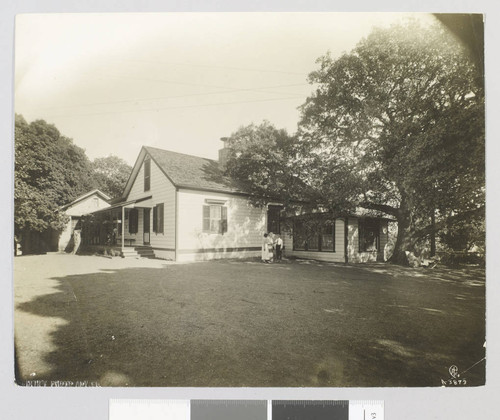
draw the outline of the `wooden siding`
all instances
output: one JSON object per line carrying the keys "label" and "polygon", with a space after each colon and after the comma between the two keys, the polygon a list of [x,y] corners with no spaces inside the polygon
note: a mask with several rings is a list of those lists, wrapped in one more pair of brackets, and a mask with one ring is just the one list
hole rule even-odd
{"label": "wooden siding", "polygon": [[[345,219],[335,219],[335,246],[336,252],[326,252],[304,251],[293,250],[293,236],[291,232],[285,235],[286,241],[285,256],[291,256],[299,258],[313,259],[317,260],[335,262],[345,262],[345,251],[344,247],[345,227]],[[377,252],[359,252],[359,241],[358,218],[348,218],[348,244],[347,248],[348,256],[348,262],[354,263],[371,262],[377,261],[377,256]],[[379,259],[386,259],[385,250],[388,240],[388,221],[381,221],[380,232],[380,247],[378,254]]]}
{"label": "wooden siding", "polygon": [[104,200],[96,193],[79,202],[64,211],[68,216],[79,216],[90,213],[90,212],[109,207],[109,204]]}
{"label": "wooden siding", "polygon": [[286,235],[285,256],[292,256],[298,258],[314,259],[316,260],[334,262],[345,262],[344,239],[345,232],[344,231],[345,223],[343,219],[335,219],[335,252],[302,251],[298,250],[293,250],[293,236],[291,233]]}
{"label": "wooden siding", "polygon": [[[359,252],[359,238],[358,219],[354,218],[349,218],[349,262],[363,263],[364,262],[374,262],[378,260],[383,260],[385,257],[384,253],[385,247],[388,241],[387,221],[381,221],[380,230],[380,245],[378,251]],[[383,232],[385,226],[386,233]]]}
{"label": "wooden siding", "polygon": [[173,261],[175,260],[176,256],[175,250],[165,250],[152,247],[156,258]]}
{"label": "wooden siding", "polygon": [[61,233],[59,238],[58,245],[59,251],[64,251],[71,239],[78,217],[96,210],[105,208],[110,206],[107,202],[100,197],[96,192],[88,197],[65,210],[64,213],[69,216],[73,216],[73,220],[68,221]]}
{"label": "wooden siding", "polygon": [[177,254],[177,261],[181,262],[200,261],[206,261],[214,259],[233,258],[255,258],[261,256],[261,252],[260,247],[258,251],[236,250],[227,250],[223,249],[214,251],[200,252],[189,252]]}
{"label": "wooden siding", "polygon": [[[380,233],[380,248],[379,253],[381,253],[384,261],[388,259],[387,251],[388,237],[389,236],[388,231],[388,222],[387,220],[383,220],[382,222],[381,220]],[[385,234],[384,232],[385,229]]]}
{"label": "wooden siding", "polygon": [[[260,255],[260,249],[266,227],[266,209],[252,206],[246,198],[227,194],[185,190],[180,189],[178,193],[178,252],[177,261],[198,260],[229,257],[255,256]],[[202,228],[203,208],[207,200],[224,200],[227,208],[227,232],[223,234],[205,233]]]}
{"label": "wooden siding", "polygon": [[[174,259],[173,251],[168,250],[175,250],[175,188],[156,164],[151,159],[151,168],[150,191],[144,191],[144,163],[142,163],[140,169],[127,197],[126,201],[139,199],[145,197],[152,196],[150,203],[154,206],[160,203],[164,203],[164,233],[157,233],[153,232],[153,213],[151,210],[150,225],[150,245],[154,248],[165,248],[154,252],[159,258]],[[138,231],[135,235],[128,232],[128,220],[126,220],[125,227],[125,239],[135,239],[135,244],[139,245],[143,244],[143,209],[139,208],[139,214]],[[138,202],[138,207],[142,204]]]}

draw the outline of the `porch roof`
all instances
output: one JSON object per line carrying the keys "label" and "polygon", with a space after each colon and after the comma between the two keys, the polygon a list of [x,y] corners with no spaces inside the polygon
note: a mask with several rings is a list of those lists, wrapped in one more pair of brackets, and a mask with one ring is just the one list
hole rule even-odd
{"label": "porch roof", "polygon": [[305,213],[296,215],[288,215],[284,218],[298,220],[312,218],[331,218],[335,219],[340,218],[344,218],[369,219],[374,219],[383,220],[391,222],[397,221],[393,218],[384,216],[379,214],[366,212],[367,213],[358,212],[340,213],[334,214],[326,212],[309,212]]}
{"label": "porch roof", "polygon": [[88,214],[94,214],[101,213],[115,209],[124,207],[127,208],[137,208],[135,207],[144,208],[153,208],[152,199],[152,195],[148,195],[150,196],[140,198],[135,200],[124,201],[122,202],[116,203],[108,207],[91,212]]}

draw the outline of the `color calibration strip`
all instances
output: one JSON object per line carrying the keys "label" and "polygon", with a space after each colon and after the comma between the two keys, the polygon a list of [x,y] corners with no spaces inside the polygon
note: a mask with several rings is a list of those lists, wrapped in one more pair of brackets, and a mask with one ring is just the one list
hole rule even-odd
{"label": "color calibration strip", "polygon": [[337,401],[321,400],[173,400],[111,399],[109,407],[109,420],[260,420],[384,420],[384,401],[353,401],[341,400]]}

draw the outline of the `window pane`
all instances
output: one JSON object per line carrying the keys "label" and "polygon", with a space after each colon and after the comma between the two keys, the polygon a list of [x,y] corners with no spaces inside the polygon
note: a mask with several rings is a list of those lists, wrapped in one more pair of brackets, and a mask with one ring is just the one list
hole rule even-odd
{"label": "window pane", "polygon": [[366,227],[365,230],[365,250],[368,251],[372,251],[377,249],[376,244],[376,234],[373,228],[374,227]]}
{"label": "window pane", "polygon": [[219,220],[211,219],[210,222],[210,231],[212,232],[216,232],[216,234],[219,230],[220,222]]}
{"label": "window pane", "polygon": [[204,205],[203,208],[203,231],[206,232],[210,230],[210,207]]}
{"label": "window pane", "polygon": [[297,221],[296,221],[294,225],[293,236],[293,245],[295,250],[305,250],[305,238],[303,226],[301,222]]}
{"label": "window pane", "polygon": [[150,159],[146,159],[144,162],[144,189],[145,191],[149,191],[150,189],[150,172],[151,168],[150,163]]}
{"label": "window pane", "polygon": [[322,251],[332,251],[334,250],[333,235],[331,234],[323,234],[322,237]]}
{"label": "window pane", "polygon": [[309,237],[307,242],[308,248],[308,250],[314,251],[318,251],[319,249],[319,235],[315,234],[314,234]]}
{"label": "window pane", "polygon": [[210,206],[210,218],[220,220],[221,218],[221,206]]}

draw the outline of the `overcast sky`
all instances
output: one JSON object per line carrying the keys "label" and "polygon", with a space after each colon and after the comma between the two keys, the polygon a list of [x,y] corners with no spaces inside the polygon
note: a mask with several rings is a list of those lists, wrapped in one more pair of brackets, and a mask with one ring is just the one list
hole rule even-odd
{"label": "overcast sky", "polygon": [[[200,14],[185,13],[181,14],[71,14],[19,15],[16,21],[15,72],[15,110],[30,122],[38,118],[54,124],[61,133],[73,139],[75,144],[84,148],[91,159],[115,154],[133,165],[142,144],[216,159],[221,137],[228,136],[241,126],[266,120],[292,133],[296,130],[299,114],[297,107],[304,103],[312,88],[307,82],[307,75],[316,68],[315,60],[330,50],[334,57],[350,50],[376,26],[385,26],[408,18],[409,14],[257,13],[222,13]],[[412,15],[425,21],[432,21],[431,15]]]}

